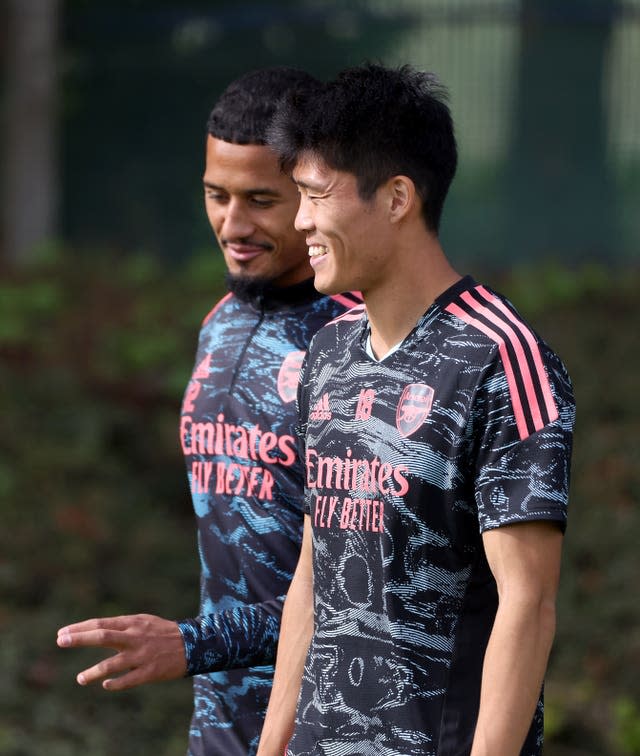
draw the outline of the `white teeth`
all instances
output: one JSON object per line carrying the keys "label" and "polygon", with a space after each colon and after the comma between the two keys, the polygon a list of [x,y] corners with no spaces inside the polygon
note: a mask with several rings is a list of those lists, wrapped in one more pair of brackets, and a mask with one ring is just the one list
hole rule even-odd
{"label": "white teeth", "polygon": [[327,251],[326,247],[318,245],[309,246],[308,252],[310,257],[315,257],[324,255]]}

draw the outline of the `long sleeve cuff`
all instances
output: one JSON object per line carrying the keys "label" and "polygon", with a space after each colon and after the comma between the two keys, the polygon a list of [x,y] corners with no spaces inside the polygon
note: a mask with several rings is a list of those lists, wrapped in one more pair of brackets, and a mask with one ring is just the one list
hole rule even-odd
{"label": "long sleeve cuff", "polygon": [[217,613],[177,622],[183,638],[187,663],[187,675],[191,676],[205,673],[274,663],[279,633],[284,596],[267,602],[237,607]]}

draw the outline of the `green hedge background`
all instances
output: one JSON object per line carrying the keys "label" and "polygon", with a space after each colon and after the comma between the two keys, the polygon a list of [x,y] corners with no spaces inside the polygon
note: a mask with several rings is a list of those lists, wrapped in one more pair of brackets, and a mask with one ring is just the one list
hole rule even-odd
{"label": "green hedge background", "polygon": [[[98,653],[57,649],[54,640],[58,626],[93,616],[146,611],[177,619],[194,614],[199,599],[194,521],[177,431],[180,402],[192,365],[199,323],[222,292],[223,266],[202,210],[201,170],[204,123],[214,100],[231,79],[256,66],[283,64],[304,67],[322,78],[367,59],[411,64],[437,72],[450,89],[461,162],[444,214],[443,243],[455,264],[508,295],[566,361],[574,381],[578,410],[569,521],[559,602],[558,630],[547,682],[547,756],[640,756],[640,606],[637,589],[640,486],[640,267],[640,127],[637,73],[640,47],[640,0],[241,0],[11,0],[0,6],[0,146],[45,124],[53,138],[55,220],[38,247],[12,251],[6,227],[0,233],[0,756],[176,756],[184,754],[191,707],[191,683],[187,679],[114,694],[75,685],[75,673],[95,662]],[[14,47],[16,9],[40,14],[45,6],[57,8],[55,53],[47,72],[57,74],[49,125],[39,107],[17,108]],[[29,170],[19,215],[30,230],[46,183]],[[7,147],[0,158],[0,179],[17,153]],[[43,70],[34,54],[22,59],[23,72]],[[5,184],[2,208],[13,208]]]}
{"label": "green hedge background", "polygon": [[[65,623],[93,616],[144,611],[175,618],[193,615],[197,608],[198,580],[194,523],[177,433],[179,405],[193,361],[198,325],[222,291],[222,260],[218,254],[197,255],[179,269],[145,257],[51,254],[48,260],[24,269],[0,271],[0,498],[3,506],[0,545],[0,754],[15,756],[111,756],[184,754],[191,704],[190,680],[154,685],[119,694],[75,685],[75,674],[96,660],[97,653],[57,649],[56,629]],[[507,294],[566,361],[574,382],[578,409],[570,509],[559,606],[559,626],[547,684],[547,756],[632,756],[640,754],[640,606],[637,589],[640,480],[638,379],[640,271],[616,271],[592,264],[581,267],[519,267],[509,274],[469,271]]]}

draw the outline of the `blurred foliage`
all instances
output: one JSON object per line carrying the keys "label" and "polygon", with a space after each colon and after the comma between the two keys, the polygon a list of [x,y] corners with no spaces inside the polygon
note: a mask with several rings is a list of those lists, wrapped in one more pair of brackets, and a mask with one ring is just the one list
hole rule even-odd
{"label": "blurred foliage", "polygon": [[66,0],[61,9],[62,75],[60,105],[62,195],[60,233],[75,244],[116,243],[130,248],[139,245],[171,260],[209,239],[209,226],[202,222],[202,173],[206,121],[214,102],[231,80],[255,68],[277,65],[295,66],[325,79],[346,66],[385,55],[415,25],[415,14],[392,8],[392,12],[378,12],[362,0],[343,1],[255,0],[189,0],[188,4],[167,0]]}
{"label": "blurred foliage", "polygon": [[[191,707],[190,681],[182,680],[117,694],[75,685],[75,674],[96,661],[95,652],[58,650],[54,641],[57,627],[91,616],[146,611],[177,618],[193,615],[198,602],[198,575],[194,523],[177,436],[178,405],[193,362],[199,323],[224,290],[221,256],[197,254],[178,270],[141,255],[121,256],[94,251],[76,256],[52,249],[43,261],[30,269],[0,271],[0,623],[3,641],[0,650],[0,753],[15,756],[184,754]],[[595,266],[573,269],[549,264],[502,274],[476,275],[507,294],[566,361],[574,382],[578,408],[570,516],[559,605],[558,633],[547,682],[547,756],[634,756],[640,753],[640,608],[636,593],[640,485],[638,384],[640,271],[616,271]]]}
{"label": "blurred foliage", "polygon": [[637,754],[638,703],[640,699],[640,682],[637,671],[640,660],[640,605],[637,600],[637,543],[640,532],[640,409],[636,398],[640,368],[640,314],[637,303],[640,292],[640,271],[627,269],[615,272],[593,264],[575,270],[548,263],[536,268],[518,268],[496,284],[517,303],[535,327],[562,356],[573,379],[577,410],[569,517],[559,599],[558,629],[546,689],[548,743],[545,756],[572,756]]}
{"label": "blurred foliage", "polygon": [[179,273],[139,256],[117,258],[103,253],[71,260],[53,253],[36,268],[0,272],[0,512],[0,625],[3,641],[0,651],[0,754],[183,754],[191,707],[191,684],[188,680],[111,695],[99,689],[83,689],[74,684],[75,673],[95,662],[96,652],[60,652],[54,644],[57,627],[91,616],[145,611],[176,618],[194,615],[198,601],[198,571],[192,510],[176,433],[177,413],[195,351],[198,325],[222,291],[223,263],[210,254],[195,257]]}

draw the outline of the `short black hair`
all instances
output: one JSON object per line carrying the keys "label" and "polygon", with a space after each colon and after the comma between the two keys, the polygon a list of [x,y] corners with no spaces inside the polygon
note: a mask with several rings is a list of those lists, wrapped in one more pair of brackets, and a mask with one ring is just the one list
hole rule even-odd
{"label": "short black hair", "polygon": [[262,145],[266,144],[266,132],[274,113],[279,99],[293,90],[304,89],[320,84],[313,76],[301,70],[289,67],[270,67],[249,72],[234,81],[223,91],[209,115],[207,126],[207,134],[230,143]]}
{"label": "short black hair", "polygon": [[422,212],[427,228],[437,233],[444,201],[457,166],[457,150],[447,93],[434,74],[419,71],[408,65],[394,69],[370,63],[365,65],[344,70],[334,80],[306,92],[292,92],[282,100],[269,130],[268,141],[279,156],[283,170],[291,171],[303,152],[320,157],[330,168],[355,174],[360,198],[369,200],[384,182],[395,175],[405,175],[412,180],[422,201]]}

